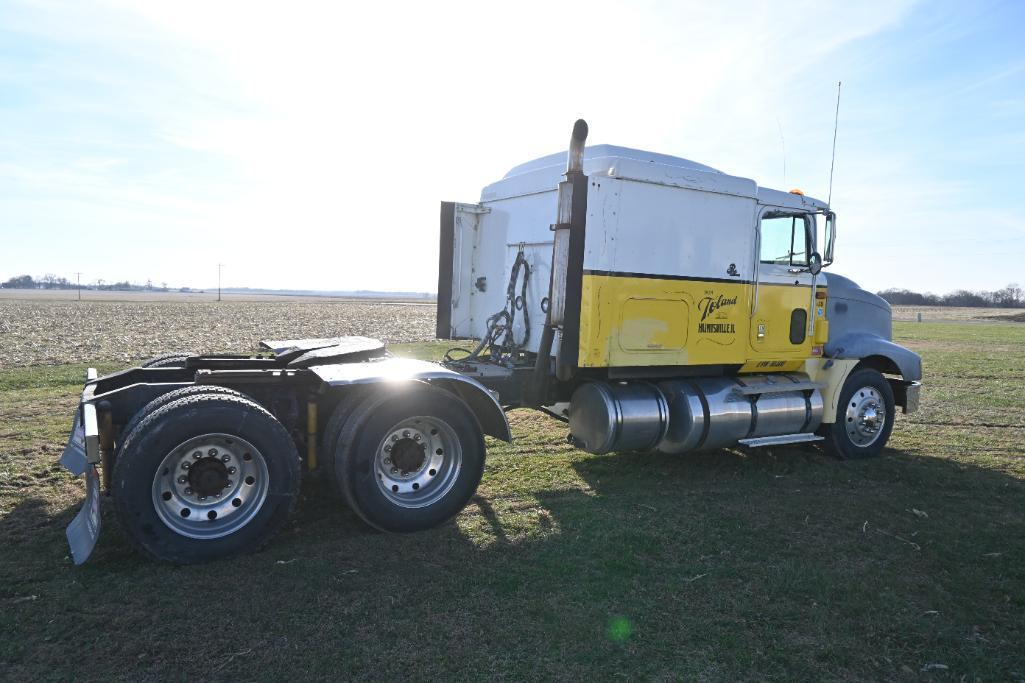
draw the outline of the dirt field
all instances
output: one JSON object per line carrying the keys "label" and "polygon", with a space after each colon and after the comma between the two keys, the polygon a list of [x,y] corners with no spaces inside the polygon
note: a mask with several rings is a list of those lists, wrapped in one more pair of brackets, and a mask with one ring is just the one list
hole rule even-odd
{"label": "dirt field", "polygon": [[1020,313],[1020,310],[999,308],[948,307],[936,306],[892,306],[892,312],[894,321],[917,321],[917,315],[921,314],[923,322],[974,322],[978,321],[991,322],[998,322]]}
{"label": "dirt field", "polygon": [[65,300],[44,298],[0,298],[0,368],[77,363],[129,362],[173,351],[244,353],[257,350],[260,339],[287,339],[299,337],[327,337],[359,334],[379,338],[389,343],[423,341],[435,336],[435,304],[308,298],[227,299],[221,302],[179,300],[189,295],[169,295],[159,300]]}
{"label": "dirt field", "polygon": [[[82,502],[83,486],[57,465],[80,390],[85,361],[101,355],[103,372],[168,347],[226,348],[270,335],[365,333],[393,338],[430,338],[434,309],[360,304],[256,304],[92,303],[95,323],[66,322],[78,308],[67,304],[2,303],[4,369],[0,369],[0,679],[21,680],[73,678],[115,680],[283,678],[462,680],[1025,680],[1025,324],[895,323],[895,339],[921,353],[926,364],[922,411],[899,419],[883,458],[838,463],[814,447],[719,451],[681,456],[638,454],[590,455],[567,446],[563,424],[529,411],[512,411],[513,445],[489,440],[488,466],[477,496],[454,523],[409,537],[375,534],[328,494],[315,475],[306,478],[297,514],[287,529],[260,553],[207,565],[176,568],[155,563],[133,553],[105,499],[102,538],[89,564],[72,566],[62,531]],[[437,357],[444,344],[418,343],[396,347],[400,353]],[[63,346],[75,338],[90,340],[69,350]]]}

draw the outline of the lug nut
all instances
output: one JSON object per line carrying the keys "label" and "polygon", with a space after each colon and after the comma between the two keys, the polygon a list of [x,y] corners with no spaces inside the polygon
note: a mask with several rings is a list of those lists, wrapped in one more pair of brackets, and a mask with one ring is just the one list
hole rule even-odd
{"label": "lug nut", "polygon": [[398,469],[396,467],[392,467],[390,471],[392,474],[396,474],[398,473]]}
{"label": "lug nut", "polygon": [[226,454],[221,457],[222,462],[223,462],[227,463],[230,459],[230,456]]}
{"label": "lug nut", "polygon": [[403,437],[405,438],[409,438],[410,434],[411,433],[407,430],[403,431]]}
{"label": "lug nut", "polygon": [[208,450],[208,455],[211,457],[215,457],[219,454],[216,448],[212,448]]}
{"label": "lug nut", "polygon": [[184,476],[179,476],[177,480],[179,484],[184,484],[187,482],[187,478]]}
{"label": "lug nut", "polygon": [[187,486],[184,492],[187,495],[191,495],[193,492],[191,488]]}
{"label": "lug nut", "polygon": [[200,451],[195,451],[191,456],[195,459],[199,459],[202,457],[202,453]]}
{"label": "lug nut", "polygon": [[207,496],[203,495],[204,496],[199,496],[199,500],[201,501],[205,501],[207,498]]}
{"label": "lug nut", "polygon": [[390,465],[391,463],[391,459],[389,458],[385,458],[383,462],[384,462],[385,465]]}
{"label": "lug nut", "polygon": [[391,437],[391,441],[394,442],[395,442],[398,440],[398,436],[394,434]]}
{"label": "lug nut", "polygon": [[421,435],[419,434],[415,434],[413,438],[414,438],[415,441],[420,441],[421,439]]}
{"label": "lug nut", "polygon": [[227,488],[232,487],[234,482],[233,481],[229,479],[225,488]]}
{"label": "lug nut", "polygon": [[228,470],[229,474],[235,474],[237,470],[236,469],[235,467],[229,467]]}
{"label": "lug nut", "polygon": [[183,470],[188,470],[190,467],[190,463],[186,462],[183,462],[181,466]]}
{"label": "lug nut", "polygon": [[392,449],[393,448],[389,445],[386,445],[384,449],[384,450],[386,453],[390,453]]}

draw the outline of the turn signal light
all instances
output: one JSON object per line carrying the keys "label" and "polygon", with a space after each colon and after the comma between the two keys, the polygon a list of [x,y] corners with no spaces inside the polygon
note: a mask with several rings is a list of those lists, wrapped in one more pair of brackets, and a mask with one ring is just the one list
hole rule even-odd
{"label": "turn signal light", "polygon": [[817,290],[816,293],[815,298],[818,300],[823,300],[827,298],[827,292],[824,290]]}
{"label": "turn signal light", "polygon": [[823,345],[814,345],[811,350],[811,355],[818,357],[823,355]]}

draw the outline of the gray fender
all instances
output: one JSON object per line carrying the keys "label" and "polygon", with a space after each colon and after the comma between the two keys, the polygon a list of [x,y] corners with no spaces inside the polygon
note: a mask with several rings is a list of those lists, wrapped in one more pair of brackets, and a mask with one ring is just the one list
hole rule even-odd
{"label": "gray fender", "polygon": [[900,374],[906,381],[919,381],[922,377],[921,357],[913,351],[873,334],[867,333],[848,333],[835,340],[830,340],[825,347],[825,357],[840,359],[864,359],[876,356],[889,360],[892,366],[878,369],[893,374]]}
{"label": "gray fender", "polygon": [[321,365],[308,368],[328,385],[335,387],[409,381],[422,381],[454,393],[465,401],[476,416],[484,434],[509,442],[511,434],[506,416],[496,398],[477,380],[460,374],[436,363],[421,360],[398,358],[389,358],[375,361]]}

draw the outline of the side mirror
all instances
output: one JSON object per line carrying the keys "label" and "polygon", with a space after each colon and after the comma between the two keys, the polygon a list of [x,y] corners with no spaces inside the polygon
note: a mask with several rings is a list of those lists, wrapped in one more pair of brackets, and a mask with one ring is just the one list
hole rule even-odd
{"label": "side mirror", "polygon": [[833,263],[834,257],[834,249],[836,230],[836,216],[832,211],[826,214],[826,221],[824,235],[824,266]]}
{"label": "side mirror", "polygon": [[808,270],[813,276],[817,276],[821,272],[823,265],[823,260],[821,255],[817,252],[813,252],[809,257],[808,262]]}

